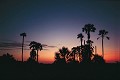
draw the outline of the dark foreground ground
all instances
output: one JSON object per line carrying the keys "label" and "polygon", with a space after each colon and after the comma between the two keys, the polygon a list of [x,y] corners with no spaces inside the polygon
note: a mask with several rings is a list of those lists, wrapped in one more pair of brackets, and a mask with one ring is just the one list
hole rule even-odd
{"label": "dark foreground ground", "polygon": [[0,64],[0,80],[67,80],[71,79],[76,80],[120,80],[120,64],[98,64],[100,65],[96,64],[81,64],[75,65],[71,64],[67,65],[54,65],[50,64],[49,65],[45,64],[47,65],[39,64],[24,64],[20,63],[22,64]]}

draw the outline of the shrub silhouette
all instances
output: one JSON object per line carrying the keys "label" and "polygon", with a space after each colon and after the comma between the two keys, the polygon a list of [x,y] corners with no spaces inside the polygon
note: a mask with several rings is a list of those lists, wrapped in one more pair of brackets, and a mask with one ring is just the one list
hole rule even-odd
{"label": "shrub silhouette", "polygon": [[15,63],[16,61],[14,57],[12,57],[14,56],[9,54],[9,53],[5,54],[4,53],[1,57],[0,55],[0,63],[4,63],[8,64],[11,63]]}
{"label": "shrub silhouette", "polygon": [[100,63],[98,64],[102,63],[105,63],[105,61],[102,56],[100,56],[97,54],[95,54],[93,59],[92,60],[93,63],[98,63],[96,64]]}

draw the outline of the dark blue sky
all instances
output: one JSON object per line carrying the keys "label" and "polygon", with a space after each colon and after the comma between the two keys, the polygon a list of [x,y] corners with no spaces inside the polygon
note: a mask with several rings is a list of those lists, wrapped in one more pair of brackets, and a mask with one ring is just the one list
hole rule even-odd
{"label": "dark blue sky", "polygon": [[[111,37],[111,41],[109,43],[105,43],[107,44],[112,43],[110,44],[114,47],[110,48],[111,49],[116,48],[116,44],[120,44],[120,37],[119,39],[120,31],[120,1],[118,0],[1,0],[0,3],[0,41],[7,40],[12,40],[20,42],[22,38],[18,35],[22,32],[26,32],[28,36],[27,35],[26,41],[30,41],[33,40],[50,45],[59,46],[59,47],[63,46],[63,45],[71,48],[72,47],[78,45],[79,41],[79,40],[76,39],[76,35],[82,31],[81,29],[85,24],[90,23],[94,24],[97,29],[95,34],[93,34],[92,39],[96,41],[97,36],[99,29],[105,29],[109,31],[109,36]],[[117,45],[117,49],[119,53],[119,45]],[[97,41],[94,45],[100,46],[102,45],[97,45]]]}

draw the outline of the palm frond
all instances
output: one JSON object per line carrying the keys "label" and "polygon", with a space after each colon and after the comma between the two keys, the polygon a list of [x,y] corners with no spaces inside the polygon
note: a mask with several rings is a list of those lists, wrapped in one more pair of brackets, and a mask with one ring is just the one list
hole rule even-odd
{"label": "palm frond", "polygon": [[98,40],[100,37],[97,38],[97,39]]}
{"label": "palm frond", "polygon": [[105,37],[109,40],[111,38],[109,37]]}
{"label": "palm frond", "polygon": [[82,28],[82,32],[86,31],[85,30],[85,28]]}

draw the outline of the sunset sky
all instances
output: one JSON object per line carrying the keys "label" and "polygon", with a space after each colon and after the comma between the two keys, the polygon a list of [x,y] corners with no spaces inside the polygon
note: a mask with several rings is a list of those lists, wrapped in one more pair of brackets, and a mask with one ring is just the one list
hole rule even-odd
{"label": "sunset sky", "polygon": [[[120,61],[120,1],[118,0],[0,0],[0,55],[2,55],[8,52],[9,53],[13,55],[17,60],[21,60],[21,47],[22,38],[19,33],[25,32],[27,33],[27,37],[25,39],[25,44],[29,44],[31,40],[32,41],[36,41],[47,45],[49,45],[43,49],[45,50],[40,51],[39,54],[39,62],[44,63],[52,63],[54,60],[54,53],[58,51],[58,49],[62,47],[63,46],[67,47],[70,49],[73,47],[78,46],[80,45],[80,41],[81,40],[77,39],[77,34],[81,33],[82,31],[82,27],[86,24],[90,23],[95,25],[96,29],[95,33],[91,33],[91,40],[94,41],[93,46],[97,46],[97,53],[102,56],[101,43],[101,39],[97,40],[99,30],[101,29],[105,29],[109,32],[108,36],[110,37],[110,40],[104,39],[105,56],[105,60],[108,62]],[[24,60],[28,59],[30,50],[28,50],[30,46],[26,46],[24,52]],[[85,37],[84,39],[86,40],[88,36],[84,33],[83,33]]]}

